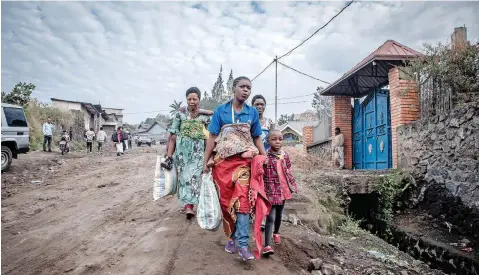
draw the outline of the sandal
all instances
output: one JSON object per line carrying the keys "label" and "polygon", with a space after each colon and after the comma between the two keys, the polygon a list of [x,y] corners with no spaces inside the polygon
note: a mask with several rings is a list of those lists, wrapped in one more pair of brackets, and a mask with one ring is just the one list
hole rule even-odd
{"label": "sandal", "polygon": [[192,219],[195,215],[195,214],[191,208],[187,208],[186,211],[186,216],[188,220]]}

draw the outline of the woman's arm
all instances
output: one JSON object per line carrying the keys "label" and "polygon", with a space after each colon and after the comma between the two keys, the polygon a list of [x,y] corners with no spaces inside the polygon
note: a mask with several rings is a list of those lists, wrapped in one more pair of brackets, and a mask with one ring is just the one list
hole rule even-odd
{"label": "woman's arm", "polygon": [[265,156],[267,155],[265,150],[264,145],[262,141],[261,137],[258,136],[253,138],[255,146],[258,148],[260,154]]}
{"label": "woman's arm", "polygon": [[212,116],[214,112],[210,110],[199,109],[199,114],[210,116]]}

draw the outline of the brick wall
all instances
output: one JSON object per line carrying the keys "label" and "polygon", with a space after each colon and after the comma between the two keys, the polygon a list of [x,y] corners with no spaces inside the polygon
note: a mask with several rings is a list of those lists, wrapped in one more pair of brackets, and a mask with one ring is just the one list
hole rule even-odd
{"label": "brick wall", "polygon": [[412,80],[401,79],[399,68],[395,67],[389,71],[390,100],[391,116],[392,151],[393,161],[393,167],[397,168],[398,164],[397,127],[410,123],[419,119],[420,115],[420,104],[419,95],[416,86]]}
{"label": "brick wall", "polygon": [[352,114],[351,97],[345,96],[334,96],[332,103],[332,138],[334,141],[335,133],[335,128],[339,127],[344,136],[345,168],[351,169],[352,167]]}
{"label": "brick wall", "polygon": [[302,137],[303,151],[306,152],[307,152],[307,146],[313,143],[313,127],[311,126],[307,126],[302,129]]}

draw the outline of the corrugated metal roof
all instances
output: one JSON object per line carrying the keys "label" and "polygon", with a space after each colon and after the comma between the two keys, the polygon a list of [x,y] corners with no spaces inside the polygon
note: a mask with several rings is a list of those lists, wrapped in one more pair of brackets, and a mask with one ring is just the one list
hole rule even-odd
{"label": "corrugated metal roof", "polygon": [[346,95],[356,97],[361,97],[372,90],[388,83],[388,77],[389,69],[396,65],[400,65],[403,61],[415,58],[423,55],[423,54],[396,41],[392,40],[387,40],[386,42],[347,72],[339,79],[322,91],[321,95],[329,96],[334,95]]}

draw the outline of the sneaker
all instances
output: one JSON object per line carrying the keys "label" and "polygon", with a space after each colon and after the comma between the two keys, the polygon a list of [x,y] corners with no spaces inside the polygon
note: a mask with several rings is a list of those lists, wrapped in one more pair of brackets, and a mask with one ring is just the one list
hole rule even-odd
{"label": "sneaker", "polygon": [[281,243],[281,239],[279,234],[273,234],[273,241],[274,243],[279,245]]}
{"label": "sneaker", "polygon": [[263,250],[263,255],[273,255],[275,253],[272,247],[270,246],[266,246]]}
{"label": "sneaker", "polygon": [[254,256],[253,254],[249,252],[247,248],[239,248],[238,252],[240,256],[241,256],[244,261],[253,260],[254,260]]}
{"label": "sneaker", "polygon": [[161,167],[162,167],[167,170],[171,170],[172,169],[172,165],[173,159],[169,157],[168,157],[161,163]]}
{"label": "sneaker", "polygon": [[237,249],[235,241],[227,241],[227,243],[225,247],[225,251],[231,254],[236,253],[237,251]]}

